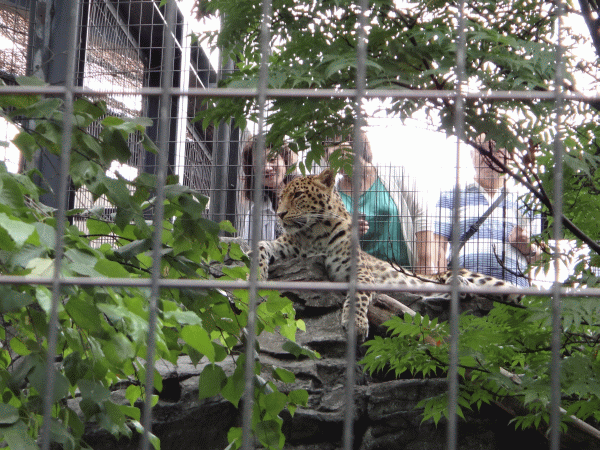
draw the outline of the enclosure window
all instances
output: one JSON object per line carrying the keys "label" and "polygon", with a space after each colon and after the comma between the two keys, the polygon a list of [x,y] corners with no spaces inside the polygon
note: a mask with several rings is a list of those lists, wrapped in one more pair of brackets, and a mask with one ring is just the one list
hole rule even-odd
{"label": "enclosure window", "polygon": [[10,6],[5,3],[0,5],[0,73],[3,75],[22,76],[26,74],[27,63],[26,59],[27,55],[27,50],[29,27],[28,16],[30,11],[16,6]]}

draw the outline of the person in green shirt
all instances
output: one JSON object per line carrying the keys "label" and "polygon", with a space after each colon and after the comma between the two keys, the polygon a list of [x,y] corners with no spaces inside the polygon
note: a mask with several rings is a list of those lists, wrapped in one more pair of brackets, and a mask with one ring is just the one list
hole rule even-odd
{"label": "person in green shirt", "polygon": [[[407,175],[403,167],[383,166],[375,166],[372,162],[372,151],[366,133],[362,132],[363,144],[357,156],[361,158],[362,172],[358,202],[360,219],[358,223],[361,248],[366,252],[378,258],[417,273],[427,273],[430,265],[426,248],[427,243],[431,242],[432,231],[427,230],[427,211],[419,197],[416,185]],[[352,179],[347,173],[342,172],[337,188],[348,211],[352,212]],[[337,151],[337,158],[343,152],[352,150],[351,138],[338,138],[324,143],[328,160]]]}

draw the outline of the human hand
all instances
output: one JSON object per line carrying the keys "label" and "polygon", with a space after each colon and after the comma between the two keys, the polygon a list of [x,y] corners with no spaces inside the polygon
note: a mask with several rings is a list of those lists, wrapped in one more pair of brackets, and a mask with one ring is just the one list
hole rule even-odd
{"label": "human hand", "polygon": [[359,219],[358,220],[358,231],[361,236],[368,232],[369,228],[369,224],[367,220],[361,218]]}
{"label": "human hand", "polygon": [[535,244],[531,244],[529,234],[526,230],[519,226],[516,226],[509,235],[508,240],[510,244],[518,250],[521,254],[527,258],[528,262],[533,262],[539,259],[542,253],[541,249]]}
{"label": "human hand", "polygon": [[512,230],[508,237],[508,242],[513,246],[518,248],[524,244],[529,246],[529,235],[524,228],[519,226],[515,226]]}

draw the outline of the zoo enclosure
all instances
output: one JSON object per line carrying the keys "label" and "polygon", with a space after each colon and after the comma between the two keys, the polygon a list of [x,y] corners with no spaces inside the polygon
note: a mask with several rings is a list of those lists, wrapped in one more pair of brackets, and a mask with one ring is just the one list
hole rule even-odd
{"label": "zoo enclosure", "polygon": [[[110,115],[131,118],[148,117],[155,123],[147,132],[157,143],[159,139],[158,120],[161,96],[141,93],[144,88],[160,88],[164,83],[166,24],[163,8],[153,1],[86,1],[77,4],[78,18],[76,59],[74,85],[107,102]],[[69,25],[68,13],[74,5],[68,1],[48,2],[40,0],[21,0],[16,2],[6,1],[0,5],[0,35],[3,39],[3,47],[0,53],[0,76],[7,85],[15,85],[15,77],[29,75],[37,76],[53,86],[63,85],[72,74],[66,74],[69,37],[65,32]],[[210,196],[210,170],[213,151],[213,128],[203,130],[200,123],[191,121],[201,108],[201,99],[175,95],[170,101],[170,114],[167,132],[169,172],[179,176],[180,183]],[[172,83],[174,87],[184,90],[189,88],[204,89],[216,82],[217,74],[204,50],[196,43],[191,42],[189,25],[183,18],[190,13],[178,8],[173,31],[174,46]],[[145,151],[135,139],[130,142],[131,158],[125,166],[118,168],[123,175],[132,178],[140,172],[156,173],[156,156]],[[37,166],[54,192],[58,192],[58,159],[43,153],[37,162]],[[69,192],[69,207],[92,207],[92,199],[87,192]],[[18,166],[18,153],[5,151],[4,160],[11,158],[13,164]],[[43,199],[49,206],[57,206],[59,194]],[[235,137],[239,130],[232,129],[234,147],[239,139]],[[220,153],[225,142],[221,140],[218,144]],[[11,134],[5,134],[4,138],[8,141]]]}
{"label": "zoo enclosure", "polygon": [[[183,13],[175,7],[160,8],[154,1],[87,1],[80,4],[64,0],[53,3],[56,12],[51,18],[49,2],[24,0],[15,2],[3,2],[1,12],[2,29],[15,45],[11,51],[2,50],[0,68],[2,77],[9,87],[4,88],[4,93],[44,93],[73,99],[77,94],[105,98],[112,114],[130,117],[148,116],[155,124],[148,133],[161,145],[160,157],[145,153],[136,142],[130,142],[133,155],[129,164],[134,172],[165,173],[170,171],[179,175],[181,183],[203,192],[211,197],[211,215],[216,221],[226,217],[235,220],[235,206],[235,190],[228,187],[238,184],[237,159],[242,133],[232,124],[223,124],[216,130],[203,131],[199,124],[190,122],[200,107],[202,98],[224,96],[258,97],[263,121],[268,97],[305,96],[311,98],[351,98],[357,103],[370,96],[404,97],[408,98],[446,96],[456,99],[458,130],[462,119],[461,102],[470,95],[461,89],[448,93],[391,91],[374,94],[364,91],[364,80],[358,79],[356,91],[331,91],[275,90],[266,88],[266,65],[258,89],[225,90],[214,87],[220,72],[213,71],[204,50],[188,41]],[[84,192],[72,192],[58,169],[64,165],[60,159],[44,153],[37,162],[37,167],[51,183],[56,196],[49,196],[44,201],[58,208],[59,214],[72,207],[91,207],[91,198]],[[562,92],[558,91],[552,95],[530,92],[485,94],[489,98],[509,96],[514,99],[553,98],[560,104]],[[15,87],[14,75],[38,75],[49,83],[49,88]],[[448,430],[451,449],[456,445],[456,415],[451,413]],[[189,287],[198,288],[227,286],[216,282],[190,281]],[[450,382],[450,397],[456,398],[456,365]],[[558,287],[551,291],[557,311],[562,293]],[[347,421],[346,448],[351,448],[351,419]],[[59,288],[62,282],[59,277],[43,281]],[[247,287],[254,293],[261,284],[252,279]],[[157,274],[151,281],[153,288],[158,289],[162,283]],[[553,411],[554,425],[558,424],[558,407],[556,403]],[[364,64],[364,54],[358,49],[358,65]],[[553,432],[552,447],[557,448],[559,436]],[[357,351],[349,340],[349,359]],[[320,289],[338,289],[342,287],[324,284]],[[464,75],[458,58],[457,71],[459,78]],[[276,287],[280,289],[295,287],[281,282]],[[559,374],[558,356],[552,373]],[[107,280],[91,280],[100,286]],[[159,185],[156,192],[160,196],[164,186]],[[351,282],[347,287],[356,290],[356,284]],[[77,12],[79,19],[75,24],[73,12]],[[258,122],[258,131],[264,127],[264,122]],[[63,158],[68,158],[69,151],[63,151]],[[263,55],[269,53],[265,44]],[[66,28],[75,32],[65,34]],[[560,212],[560,194],[557,207]],[[454,295],[459,286],[453,286]],[[263,7],[268,11],[268,1]],[[167,101],[168,107],[161,109]]]}

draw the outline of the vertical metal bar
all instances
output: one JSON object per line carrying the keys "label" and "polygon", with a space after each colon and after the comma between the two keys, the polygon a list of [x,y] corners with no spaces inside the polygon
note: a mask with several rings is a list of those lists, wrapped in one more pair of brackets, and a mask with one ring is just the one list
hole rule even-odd
{"label": "vertical metal bar", "polygon": [[454,275],[452,279],[450,314],[450,335],[448,379],[448,407],[447,446],[448,450],[455,450],[457,446],[457,413],[459,389],[458,370],[459,311],[459,286],[457,275],[459,267],[458,260],[458,251],[460,236],[459,220],[460,204],[460,157],[461,145],[464,140],[464,94],[466,55],[466,34],[464,12],[464,0],[460,0],[457,27],[457,50],[456,73],[457,74],[455,104],[455,124],[457,139],[457,158],[455,192],[453,208],[452,260],[451,265]]}
{"label": "vertical metal bar", "polygon": [[49,46],[50,36],[50,6],[46,0],[33,0],[30,6],[29,27],[29,31],[27,53],[27,65],[26,72],[27,76],[36,76],[40,78],[44,78],[44,74],[43,70],[44,66],[45,54]]}
{"label": "vertical metal bar", "polygon": [[271,0],[264,0],[262,6],[262,12],[260,46],[260,63],[257,95],[258,109],[258,133],[253,158],[254,165],[253,170],[255,183],[253,189],[254,214],[251,218],[252,227],[251,240],[252,257],[250,267],[250,280],[248,306],[248,316],[246,334],[246,356],[244,376],[245,386],[242,419],[243,432],[242,445],[243,450],[254,449],[254,443],[251,429],[254,398],[254,376],[255,354],[254,349],[256,341],[256,324],[258,261],[258,244],[261,229],[260,224],[262,220],[261,214],[263,203],[264,163],[265,159],[265,136],[266,92],[268,85],[268,61],[270,53],[270,29],[272,9]]}
{"label": "vertical metal bar", "polygon": [[51,426],[53,402],[53,393],[56,380],[54,362],[57,347],[58,327],[58,308],[61,292],[61,283],[60,276],[64,251],[63,245],[64,231],[66,221],[67,197],[69,181],[69,172],[73,117],[73,92],[75,76],[75,65],[78,36],[77,31],[79,6],[77,0],[70,0],[68,32],[70,37],[68,42],[65,87],[63,126],[59,174],[58,204],[56,214],[56,232],[54,270],[52,282],[52,301],[49,320],[48,343],[46,366],[47,381],[43,404],[43,423],[41,433],[41,446],[42,450],[50,449],[51,437],[50,430]]}
{"label": "vertical metal bar", "polygon": [[[186,142],[188,117],[187,116],[189,97],[185,95],[178,96],[177,107],[177,116],[173,119],[176,124],[174,148],[174,164],[173,171],[179,178],[179,183],[184,184],[184,175],[186,167]],[[188,27],[187,22],[184,21],[180,26],[183,30],[181,38],[181,44],[179,47],[181,54],[181,60],[179,72],[179,89],[183,92],[187,92],[190,84],[191,62],[191,37]]]}
{"label": "vertical metal bar", "polygon": [[[225,220],[226,216],[228,179],[230,153],[231,126],[230,122],[221,121],[218,126],[215,135],[215,142],[213,143],[211,181],[210,204],[210,216],[211,220],[218,222]],[[220,61],[219,79],[225,78],[234,71],[234,65],[233,61],[221,52]]]}
{"label": "vertical metal bar", "polygon": [[241,131],[233,119],[230,126],[229,143],[229,155],[226,188],[227,191],[225,197],[226,207],[224,212],[225,214],[225,219],[235,224],[239,213],[237,198],[237,190],[239,183],[239,174],[238,170],[240,162]]}
{"label": "vertical metal bar", "polygon": [[215,135],[215,140],[213,144],[212,160],[210,202],[209,212],[211,220],[218,222],[225,220],[226,205],[227,181],[230,141],[230,124],[222,120],[218,126]]}
{"label": "vertical metal bar", "polygon": [[155,334],[157,319],[157,306],[160,293],[159,280],[161,272],[162,224],[164,213],[164,205],[165,187],[169,149],[169,129],[171,122],[171,101],[173,77],[175,14],[177,6],[174,2],[166,2],[165,23],[163,27],[163,41],[164,47],[163,58],[162,89],[160,98],[159,119],[159,148],[156,192],[153,222],[154,229],[153,234],[152,264],[151,275],[151,292],[149,304],[147,353],[146,357],[145,396],[142,423],[144,429],[140,446],[141,450],[148,450],[150,443],[150,439],[152,416],[152,400],[156,338]]}
{"label": "vertical metal bar", "polygon": [[367,0],[359,0],[359,9],[356,76],[356,95],[354,99],[355,119],[353,134],[353,152],[355,156],[353,165],[352,188],[351,266],[347,298],[350,299],[347,333],[346,358],[347,358],[346,373],[345,406],[343,437],[343,449],[348,450],[353,448],[355,408],[354,399],[355,376],[357,347],[355,318],[356,314],[356,305],[359,238],[358,229],[359,201],[362,175],[362,160],[356,156],[364,153],[361,147],[365,145],[362,130],[364,123],[362,104],[365,92],[366,80],[366,18],[369,10]]}
{"label": "vertical metal bar", "polygon": [[[557,243],[562,237],[563,185],[563,166],[562,162],[564,149],[562,133],[562,119],[564,112],[564,91],[563,87],[564,75],[564,62],[561,36],[562,30],[562,18],[565,10],[563,2],[559,0],[557,3],[556,36],[557,34],[556,53],[555,91],[556,135],[554,141],[554,211],[553,238]],[[560,450],[560,428],[561,414],[560,410],[561,394],[561,358],[560,354],[561,340],[561,298],[559,277],[559,269],[560,259],[557,251],[554,256],[555,278],[553,286],[553,292],[551,309],[552,323],[551,354],[551,369],[550,386],[551,390],[550,423],[550,450]]]}

